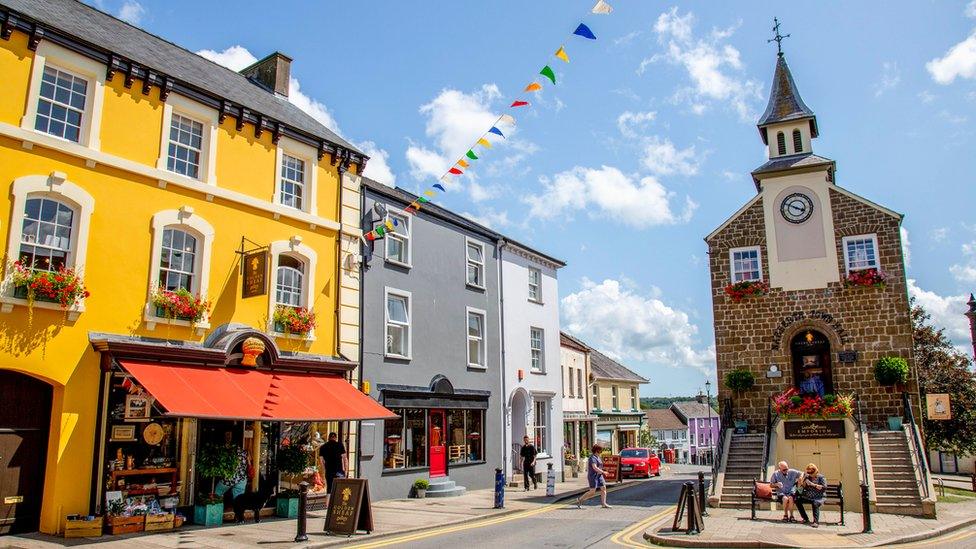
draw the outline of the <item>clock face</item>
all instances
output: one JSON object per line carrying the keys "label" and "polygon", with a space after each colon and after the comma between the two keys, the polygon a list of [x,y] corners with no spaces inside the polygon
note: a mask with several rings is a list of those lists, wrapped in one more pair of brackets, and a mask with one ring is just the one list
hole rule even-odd
{"label": "clock face", "polygon": [[813,201],[807,195],[800,193],[794,193],[787,196],[782,202],[780,207],[783,217],[788,221],[792,223],[802,223],[811,217],[814,208]]}

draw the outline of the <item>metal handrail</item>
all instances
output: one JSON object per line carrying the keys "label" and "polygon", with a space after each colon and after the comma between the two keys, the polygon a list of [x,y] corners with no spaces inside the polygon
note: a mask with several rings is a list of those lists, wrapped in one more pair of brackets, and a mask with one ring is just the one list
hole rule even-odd
{"label": "metal handrail", "polygon": [[923,448],[915,421],[914,412],[911,403],[911,398],[907,392],[903,392],[904,419],[908,424],[912,435],[913,449],[916,459],[915,467],[919,470],[922,485],[927,500],[930,496],[928,485],[929,483],[927,461],[925,458]]}
{"label": "metal handrail", "polygon": [[772,398],[770,397],[767,401],[766,421],[765,430],[765,434],[763,442],[763,457],[761,474],[760,476],[762,481],[766,481],[767,466],[769,458],[770,446],[769,442],[772,432],[773,413],[772,410]]}
{"label": "metal handrail", "polygon": [[870,475],[867,464],[865,444],[864,440],[866,436],[866,431],[862,421],[861,410],[861,406],[859,397],[855,392],[854,397],[854,401],[856,410],[856,414],[854,418],[858,430],[859,438],[861,465],[865,487],[870,486]]}
{"label": "metal handrail", "polygon": [[719,438],[717,446],[714,450],[714,461],[712,467],[712,481],[710,484],[710,492],[713,496],[716,490],[718,473],[723,459],[727,429],[732,423],[732,403],[731,399],[727,398],[723,400],[722,412],[720,418]]}

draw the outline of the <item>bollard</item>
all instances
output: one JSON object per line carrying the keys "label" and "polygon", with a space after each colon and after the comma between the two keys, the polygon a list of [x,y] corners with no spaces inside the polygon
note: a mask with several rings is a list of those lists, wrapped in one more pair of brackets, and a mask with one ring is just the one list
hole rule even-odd
{"label": "bollard", "polygon": [[555,496],[555,487],[556,479],[555,472],[553,468],[553,463],[548,463],[547,468],[546,496],[551,497]]}
{"label": "bollard", "polygon": [[686,534],[699,533],[695,516],[695,491],[693,482],[686,482],[685,484],[687,496],[686,500],[687,524]]}
{"label": "bollard", "polygon": [[500,468],[495,468],[495,481],[494,504],[494,509],[500,509],[504,508],[504,500],[505,478],[504,471]]}
{"label": "bollard", "polygon": [[708,516],[706,504],[706,496],[705,489],[704,472],[698,472],[698,487],[699,501],[701,513],[702,517]]}
{"label": "bollard", "polygon": [[871,515],[869,497],[869,487],[864,483],[860,483],[861,495],[862,514],[863,526],[862,533],[873,533],[871,523]]}
{"label": "bollard", "polygon": [[309,484],[308,482],[303,481],[299,483],[299,496],[297,522],[297,531],[296,536],[294,539],[295,542],[304,542],[308,540],[307,531],[307,500]]}

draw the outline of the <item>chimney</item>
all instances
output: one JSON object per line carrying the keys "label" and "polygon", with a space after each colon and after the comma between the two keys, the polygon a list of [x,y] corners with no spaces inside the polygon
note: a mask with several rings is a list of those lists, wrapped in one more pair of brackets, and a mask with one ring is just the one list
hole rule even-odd
{"label": "chimney", "polygon": [[239,72],[255,83],[283,97],[287,97],[289,90],[290,66],[292,59],[279,52],[275,52]]}

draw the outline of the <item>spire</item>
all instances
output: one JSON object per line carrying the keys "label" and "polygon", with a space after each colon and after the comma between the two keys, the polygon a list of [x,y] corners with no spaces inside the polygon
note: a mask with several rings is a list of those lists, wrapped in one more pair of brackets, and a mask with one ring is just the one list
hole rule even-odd
{"label": "spire", "polygon": [[812,110],[803,102],[781,48],[782,40],[790,35],[780,35],[780,22],[774,18],[775,25],[773,29],[776,33],[774,37],[767,42],[777,42],[777,61],[768,104],[757,125],[763,138],[764,143],[768,143],[767,136],[764,127],[772,124],[804,119],[810,119],[811,138],[818,137],[816,118]]}

